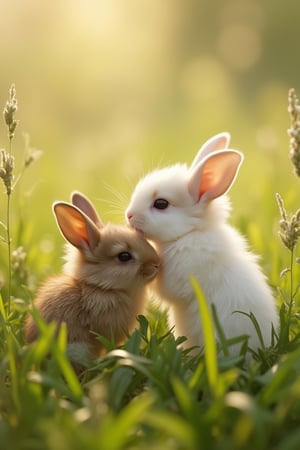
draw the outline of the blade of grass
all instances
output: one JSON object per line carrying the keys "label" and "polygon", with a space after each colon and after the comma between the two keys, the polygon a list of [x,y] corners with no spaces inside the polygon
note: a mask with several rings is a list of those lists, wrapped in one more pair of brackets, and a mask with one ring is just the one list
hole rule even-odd
{"label": "blade of grass", "polygon": [[190,281],[195,292],[199,307],[199,312],[200,322],[202,323],[203,337],[205,346],[204,351],[204,355],[206,364],[206,368],[208,380],[211,392],[215,396],[213,397],[218,397],[218,376],[217,353],[217,347],[215,339],[213,322],[212,315],[204,295],[198,283],[195,278],[191,275]]}
{"label": "blade of grass", "polygon": [[3,299],[1,293],[0,294],[0,313],[2,317],[4,320],[5,321],[7,320],[6,311],[4,305]]}
{"label": "blade of grass", "polygon": [[1,330],[3,334],[2,337],[2,342],[0,343],[4,344],[6,342],[7,332],[7,317],[3,299],[1,293],[0,294],[0,316]]}
{"label": "blade of grass", "polygon": [[146,419],[145,421],[147,425],[151,426],[165,434],[175,439],[183,445],[177,448],[196,449],[197,437],[195,431],[191,425],[185,420],[181,417],[177,415],[163,411],[149,411],[146,415]]}
{"label": "blade of grass", "polygon": [[52,341],[51,346],[51,353],[58,363],[68,385],[74,398],[78,400],[83,396],[83,391],[81,386],[71,364],[68,359],[66,354],[67,332],[67,328],[65,323],[62,323],[58,337]]}
{"label": "blade of grass", "polygon": [[204,372],[204,364],[202,360],[198,363],[198,364],[195,371],[194,370],[193,374],[188,383],[189,388],[192,389],[200,389],[200,381],[203,376]]}
{"label": "blade of grass", "polygon": [[258,322],[256,318],[252,312],[250,314],[242,311],[235,311],[235,312],[243,315],[248,317],[252,322],[255,329],[261,345],[262,350],[263,349],[265,349],[265,346],[261,330]]}
{"label": "blade of grass", "polygon": [[8,352],[8,356],[10,372],[12,395],[16,409],[16,410],[19,416],[21,412],[21,406],[19,392],[19,375],[17,367],[14,340],[10,334],[8,334],[7,337]]}
{"label": "blade of grass", "polygon": [[83,390],[70,362],[69,361],[66,354],[67,338],[67,328],[65,322],[61,325],[60,330],[57,336],[55,335],[56,331],[56,327],[54,323],[47,324],[40,316],[37,310],[33,308],[31,312],[38,327],[40,333],[40,337],[34,346],[31,358],[28,358],[26,365],[27,371],[31,360],[36,361],[40,361],[49,352],[58,364],[63,374],[72,394],[77,401],[83,396]]}
{"label": "blade of grass", "polygon": [[141,396],[128,404],[118,415],[110,414],[107,415],[103,422],[103,426],[99,429],[100,441],[98,444],[98,448],[109,449],[123,449],[130,438],[130,433],[143,422],[145,422],[145,417],[148,411],[153,404],[155,399],[151,394],[147,394],[142,396]]}
{"label": "blade of grass", "polygon": [[212,313],[214,322],[220,343],[221,343],[221,347],[224,354],[224,356],[229,356],[230,352],[229,351],[227,340],[221,324],[218,317],[215,305],[213,303],[212,308]]}

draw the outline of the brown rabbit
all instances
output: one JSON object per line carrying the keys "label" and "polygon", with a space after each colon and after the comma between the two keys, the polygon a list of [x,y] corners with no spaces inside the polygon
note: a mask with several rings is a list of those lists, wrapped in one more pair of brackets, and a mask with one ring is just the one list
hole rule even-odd
{"label": "brown rabbit", "polygon": [[[99,334],[118,343],[136,326],[136,316],[143,313],[146,290],[146,285],[157,275],[159,268],[159,259],[154,249],[140,234],[124,226],[109,224],[104,225],[90,202],[83,194],[76,192],[72,194],[72,204],[64,202],[54,202],[53,211],[58,225],[67,242],[66,262],[62,274],[49,278],[40,288],[34,303],[45,322],[57,322],[57,330],[64,321],[67,325],[68,347],[68,355],[71,360],[96,358],[104,349],[94,333]],[[28,344],[38,337],[39,330],[31,315],[29,315],[25,327],[25,336]],[[78,364],[74,363],[74,367],[78,370]]]}

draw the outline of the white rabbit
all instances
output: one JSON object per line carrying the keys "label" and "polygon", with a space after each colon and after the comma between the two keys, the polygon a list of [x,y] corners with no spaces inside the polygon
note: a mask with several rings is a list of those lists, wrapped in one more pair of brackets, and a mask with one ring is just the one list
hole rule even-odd
{"label": "white rabbit", "polygon": [[[230,209],[230,205],[226,193],[234,181],[243,160],[243,154],[235,150],[227,150],[230,137],[229,133],[220,133],[205,143],[199,151],[190,167],[180,164],[156,170],[141,179],[134,190],[130,203],[126,211],[126,219],[131,226],[144,234],[146,238],[152,241],[161,259],[161,270],[154,283],[156,294],[171,306],[170,311],[176,335],[182,335],[188,338],[185,346],[204,346],[198,310],[198,304],[189,278],[192,274],[199,283],[209,304],[214,304],[225,335],[229,338],[247,334],[249,347],[253,349],[260,347],[260,342],[252,321],[247,315],[235,312],[240,310],[247,314],[253,313],[260,327],[265,346],[271,345],[272,325],[276,329],[278,325],[278,317],[273,296],[265,278],[257,262],[257,257],[249,251],[244,238],[226,222]],[[234,346],[231,354],[237,354],[240,350]]]}

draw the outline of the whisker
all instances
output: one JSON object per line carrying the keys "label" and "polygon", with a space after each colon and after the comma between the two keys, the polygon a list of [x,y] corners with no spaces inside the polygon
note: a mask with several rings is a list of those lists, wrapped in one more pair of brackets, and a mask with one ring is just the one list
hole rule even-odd
{"label": "whisker", "polygon": [[114,200],[106,198],[98,198],[97,200],[110,205],[115,205],[120,206],[121,204],[121,202],[117,200]]}
{"label": "whisker", "polygon": [[105,211],[103,214],[104,217],[108,217],[108,218],[113,216],[117,218],[117,222],[122,224],[126,224],[125,223],[124,211],[111,210],[109,211]]}
{"label": "whisker", "polygon": [[98,199],[98,201],[104,204],[105,204],[114,210],[118,210],[120,212],[124,212],[124,207],[119,202],[113,201],[106,199],[100,198],[102,199]]}
{"label": "whisker", "polygon": [[119,201],[123,203],[127,203],[128,200],[125,195],[115,188],[106,182],[103,183],[105,189],[114,195]]}
{"label": "whisker", "polygon": [[[126,174],[125,177],[127,183],[130,189],[129,189],[131,193],[133,191],[134,187],[132,179],[127,175],[129,174]],[[128,198],[126,198],[126,201],[128,201]],[[124,196],[125,198],[125,193]]]}
{"label": "whisker", "polygon": [[115,215],[118,216],[122,216],[124,215],[124,211],[121,211],[116,209],[114,210],[106,211],[105,214]]}
{"label": "whisker", "polygon": [[105,204],[117,212],[114,212],[114,214],[118,214],[123,215],[128,203],[126,196],[109,184],[105,182],[103,182],[104,188],[109,192],[113,194],[114,198],[115,199],[99,197],[98,196],[97,200]]}

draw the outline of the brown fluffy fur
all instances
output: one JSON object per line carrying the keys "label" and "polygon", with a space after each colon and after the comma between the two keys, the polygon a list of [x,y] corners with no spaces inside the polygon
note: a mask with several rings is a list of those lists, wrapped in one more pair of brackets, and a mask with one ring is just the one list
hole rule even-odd
{"label": "brown fluffy fur", "polygon": [[[34,303],[40,314],[47,323],[56,322],[58,331],[63,321],[67,326],[67,334],[68,344],[78,344],[86,358],[92,359],[98,356],[104,350],[102,345],[96,337],[95,333],[103,336],[107,339],[120,343],[125,337],[128,332],[132,331],[136,323],[136,316],[143,313],[146,290],[146,286],[156,275],[159,269],[159,259],[153,247],[141,236],[137,232],[126,227],[108,224],[103,225],[90,204],[88,209],[89,217],[81,210],[75,206],[68,203],[60,202],[54,205],[54,212],[59,226],[65,238],[69,241],[65,267],[62,274],[49,278],[39,289]],[[25,338],[29,344],[38,338],[38,329],[33,317],[29,314],[25,326]],[[133,257],[127,261],[120,261],[119,255],[127,251]],[[89,201],[81,194],[75,193],[83,203]],[[77,371],[80,365],[73,363]]]}
{"label": "brown fluffy fur", "polygon": [[[131,298],[124,291],[106,291],[93,285],[88,285],[83,281],[77,281],[63,274],[56,277],[50,278],[40,289],[35,300],[35,306],[46,322],[57,322],[58,329],[63,321],[67,324],[68,343],[86,343],[90,350],[89,357],[95,357],[101,353],[102,346],[93,333],[99,334],[110,340],[114,339],[118,343],[124,338],[127,332],[131,331],[136,322],[136,316],[143,312],[142,292],[139,292],[140,298]],[[25,328],[26,342],[31,342],[38,338],[38,330],[33,318],[29,315]]]}

